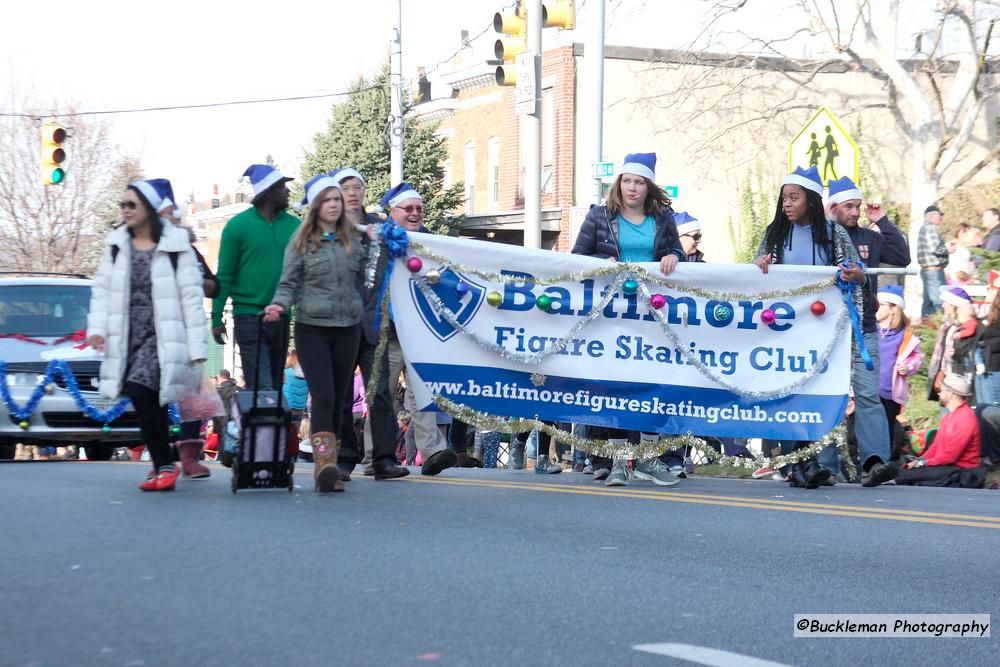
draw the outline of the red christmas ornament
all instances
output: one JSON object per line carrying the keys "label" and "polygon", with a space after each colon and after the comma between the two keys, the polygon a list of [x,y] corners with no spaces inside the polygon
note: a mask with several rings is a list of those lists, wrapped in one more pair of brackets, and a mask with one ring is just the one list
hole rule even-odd
{"label": "red christmas ornament", "polygon": [[818,317],[824,315],[826,311],[826,306],[821,300],[817,300],[812,303],[810,307],[811,311],[814,315]]}
{"label": "red christmas ornament", "polygon": [[650,298],[649,302],[651,307],[655,309],[660,309],[664,307],[666,303],[665,297],[661,294],[653,294]]}
{"label": "red christmas ornament", "polygon": [[408,259],[406,264],[409,271],[413,273],[416,273],[420,271],[422,267],[422,262],[420,258],[415,256],[413,256]]}
{"label": "red christmas ornament", "polygon": [[766,325],[770,325],[774,323],[776,318],[775,312],[770,309],[766,309],[761,312],[760,317],[761,322]]}

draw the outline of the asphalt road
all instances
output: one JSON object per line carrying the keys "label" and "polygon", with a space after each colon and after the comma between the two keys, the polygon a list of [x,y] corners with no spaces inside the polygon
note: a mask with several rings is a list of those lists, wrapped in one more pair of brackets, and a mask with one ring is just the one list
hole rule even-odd
{"label": "asphalt road", "polygon": [[212,479],[179,483],[177,492],[145,494],[136,489],[146,467],[135,463],[0,463],[0,665],[444,665],[851,665],[997,665],[998,631],[990,638],[793,638],[794,613],[988,613],[998,619],[997,581],[1000,574],[1000,495],[989,491],[844,485],[810,492],[775,482],[693,478],[670,490],[640,482],[623,489],[608,489],[579,474],[538,477],[529,471],[450,470],[437,477],[378,482],[356,475],[345,494],[318,496],[303,470],[295,494],[277,491],[230,492],[228,471],[214,467]]}

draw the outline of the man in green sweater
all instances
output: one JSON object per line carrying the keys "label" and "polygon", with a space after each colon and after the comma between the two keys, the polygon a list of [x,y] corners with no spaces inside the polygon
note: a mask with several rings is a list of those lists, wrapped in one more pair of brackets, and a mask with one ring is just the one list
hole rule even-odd
{"label": "man in green sweater", "polygon": [[[287,334],[287,320],[264,324],[258,341],[257,316],[271,301],[282,272],[284,249],[300,224],[300,220],[286,211],[289,201],[288,181],[293,180],[271,166],[256,164],[250,166],[243,175],[250,180],[254,190],[253,206],[230,219],[222,233],[217,274],[221,291],[212,303],[212,332],[217,343],[224,345],[226,328],[222,318],[227,299],[232,298],[235,341],[239,348],[244,376],[249,390],[259,374],[258,388],[262,390],[277,389],[281,381],[284,364],[283,347]],[[260,344],[260,369],[254,367]]]}

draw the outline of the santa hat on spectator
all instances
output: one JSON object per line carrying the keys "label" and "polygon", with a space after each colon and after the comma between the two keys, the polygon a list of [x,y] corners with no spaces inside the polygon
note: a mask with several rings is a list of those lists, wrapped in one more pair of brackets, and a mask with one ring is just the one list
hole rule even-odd
{"label": "santa hat on spectator", "polygon": [[633,174],[642,176],[651,181],[655,180],[656,153],[636,153],[626,155],[620,174]]}
{"label": "santa hat on spectator", "polygon": [[989,270],[987,277],[987,287],[994,289],[1000,289],[1000,272],[993,270]]}
{"label": "santa hat on spectator", "polygon": [[905,309],[905,303],[903,295],[903,287],[895,285],[887,285],[880,288],[877,293],[877,300],[879,304],[893,304],[897,306],[901,309]]}
{"label": "santa hat on spectator", "polygon": [[330,171],[329,176],[335,176],[338,182],[341,183],[348,178],[353,177],[358,179],[364,187],[366,181],[363,177],[354,167],[349,166],[338,170]]}
{"label": "santa hat on spectator", "polygon": [[812,166],[807,169],[797,168],[782,180],[781,185],[795,184],[823,196],[823,185],[817,167]]}
{"label": "santa hat on spectator", "polygon": [[830,204],[837,204],[852,200],[862,200],[862,195],[856,185],[847,175],[837,180],[832,180],[828,182],[828,195],[827,199]]}
{"label": "santa hat on spectator", "polygon": [[170,212],[172,216],[179,218],[181,214],[174,201],[174,196],[171,183],[168,179],[144,179],[132,182],[130,185],[138,190],[154,210],[158,213],[168,208],[172,209]]}
{"label": "santa hat on spectator", "polygon": [[335,175],[323,173],[312,177],[305,185],[305,195],[301,202],[295,204],[295,209],[300,212],[308,205],[312,204],[316,197],[322,192],[328,188],[332,187],[340,189],[340,180]]}
{"label": "santa hat on spectator", "polygon": [[943,301],[956,306],[961,306],[967,304],[971,304],[972,300],[965,290],[958,287],[940,287],[940,296]]}
{"label": "santa hat on spectator", "polygon": [[406,200],[415,198],[422,201],[420,194],[409,184],[405,182],[401,182],[384,194],[379,203],[383,209],[393,207]]}
{"label": "santa hat on spectator", "polygon": [[242,178],[249,179],[254,191],[255,199],[276,184],[294,180],[292,177],[286,177],[277,169],[269,165],[257,164],[252,164],[244,173]]}
{"label": "santa hat on spectator", "polygon": [[675,212],[673,216],[677,229],[678,235],[681,236],[692,234],[701,230],[701,226],[697,219],[686,212],[682,211],[680,212]]}

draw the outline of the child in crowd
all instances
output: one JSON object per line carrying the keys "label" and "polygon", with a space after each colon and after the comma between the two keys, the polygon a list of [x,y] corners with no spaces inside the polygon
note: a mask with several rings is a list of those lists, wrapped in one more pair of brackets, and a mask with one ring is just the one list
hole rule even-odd
{"label": "child in crowd", "polygon": [[[880,343],[879,395],[887,416],[891,443],[895,444],[899,439],[901,428],[897,419],[908,399],[907,378],[919,369],[923,361],[923,355],[920,351],[920,341],[910,329],[908,319],[904,312],[905,305],[902,286],[887,285],[878,290],[878,307],[876,318]],[[894,459],[899,458],[899,452],[894,445],[892,453]]]}

